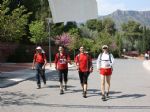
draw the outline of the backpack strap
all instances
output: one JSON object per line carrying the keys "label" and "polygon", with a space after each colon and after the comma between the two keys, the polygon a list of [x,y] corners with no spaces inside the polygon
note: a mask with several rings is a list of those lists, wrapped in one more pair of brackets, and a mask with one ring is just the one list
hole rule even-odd
{"label": "backpack strap", "polygon": [[112,64],[111,56],[111,53],[109,53],[109,59]]}
{"label": "backpack strap", "polygon": [[[109,59],[112,64],[111,56],[111,53],[109,53]],[[100,55],[100,61],[102,61],[102,53],[98,54]]]}
{"label": "backpack strap", "polygon": [[[59,61],[60,57],[60,53],[57,53],[58,59]],[[67,53],[63,53],[65,54],[65,55],[66,60],[68,56]]]}

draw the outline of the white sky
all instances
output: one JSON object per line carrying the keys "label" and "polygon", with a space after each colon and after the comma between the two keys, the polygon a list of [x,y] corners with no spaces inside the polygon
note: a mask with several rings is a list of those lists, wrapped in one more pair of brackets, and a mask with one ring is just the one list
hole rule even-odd
{"label": "white sky", "polygon": [[97,0],[98,4],[98,11],[99,15],[106,15],[111,13],[117,10],[117,9],[124,10],[134,10],[141,11],[150,10],[150,0]]}

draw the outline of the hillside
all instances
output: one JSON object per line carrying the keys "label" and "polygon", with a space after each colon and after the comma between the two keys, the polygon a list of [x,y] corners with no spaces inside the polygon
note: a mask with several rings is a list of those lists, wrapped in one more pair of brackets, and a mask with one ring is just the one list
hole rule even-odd
{"label": "hillside", "polygon": [[148,27],[150,27],[150,11],[126,11],[118,10],[114,12],[113,13],[106,16],[102,16],[98,18],[102,19],[107,18],[111,18],[115,21],[117,29],[118,28],[120,28],[122,23],[125,23],[129,21],[129,20],[133,20],[138,22],[144,26],[144,25]]}

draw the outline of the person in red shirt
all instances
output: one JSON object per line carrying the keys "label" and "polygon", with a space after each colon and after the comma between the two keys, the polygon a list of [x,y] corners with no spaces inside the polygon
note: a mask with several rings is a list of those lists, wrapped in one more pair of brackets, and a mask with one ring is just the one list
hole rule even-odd
{"label": "person in red shirt", "polygon": [[92,72],[93,71],[92,60],[91,56],[87,53],[84,52],[84,48],[82,45],[79,50],[80,50],[80,53],[75,57],[75,61],[77,69],[79,73],[80,82],[83,90],[83,96],[84,98],[88,97],[86,96],[87,92],[87,83],[88,77],[91,71]]}
{"label": "person in red shirt", "polygon": [[72,64],[71,63],[70,56],[64,52],[64,47],[61,46],[60,45],[58,50],[60,51],[55,55],[55,69],[58,71],[59,75],[60,89],[60,94],[64,94],[63,85],[63,78],[64,80],[65,86],[65,90],[67,90],[67,86],[68,76],[68,63]]}
{"label": "person in red shirt", "polygon": [[46,84],[45,69],[45,65],[46,67],[47,62],[44,50],[39,46],[36,48],[36,53],[34,55],[32,67],[32,69],[36,69],[36,74],[37,84],[38,88],[36,89],[40,89],[41,88],[41,84],[40,77],[40,75],[43,80],[44,84]]}

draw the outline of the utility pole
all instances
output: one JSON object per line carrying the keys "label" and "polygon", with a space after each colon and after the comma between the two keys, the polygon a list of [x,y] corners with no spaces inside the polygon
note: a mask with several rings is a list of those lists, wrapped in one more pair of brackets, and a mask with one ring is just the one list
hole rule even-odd
{"label": "utility pole", "polygon": [[52,55],[51,48],[51,41],[50,28],[50,23],[52,23],[52,18],[46,18],[46,19],[48,26],[48,34],[49,46],[49,63],[51,68],[51,53]]}

